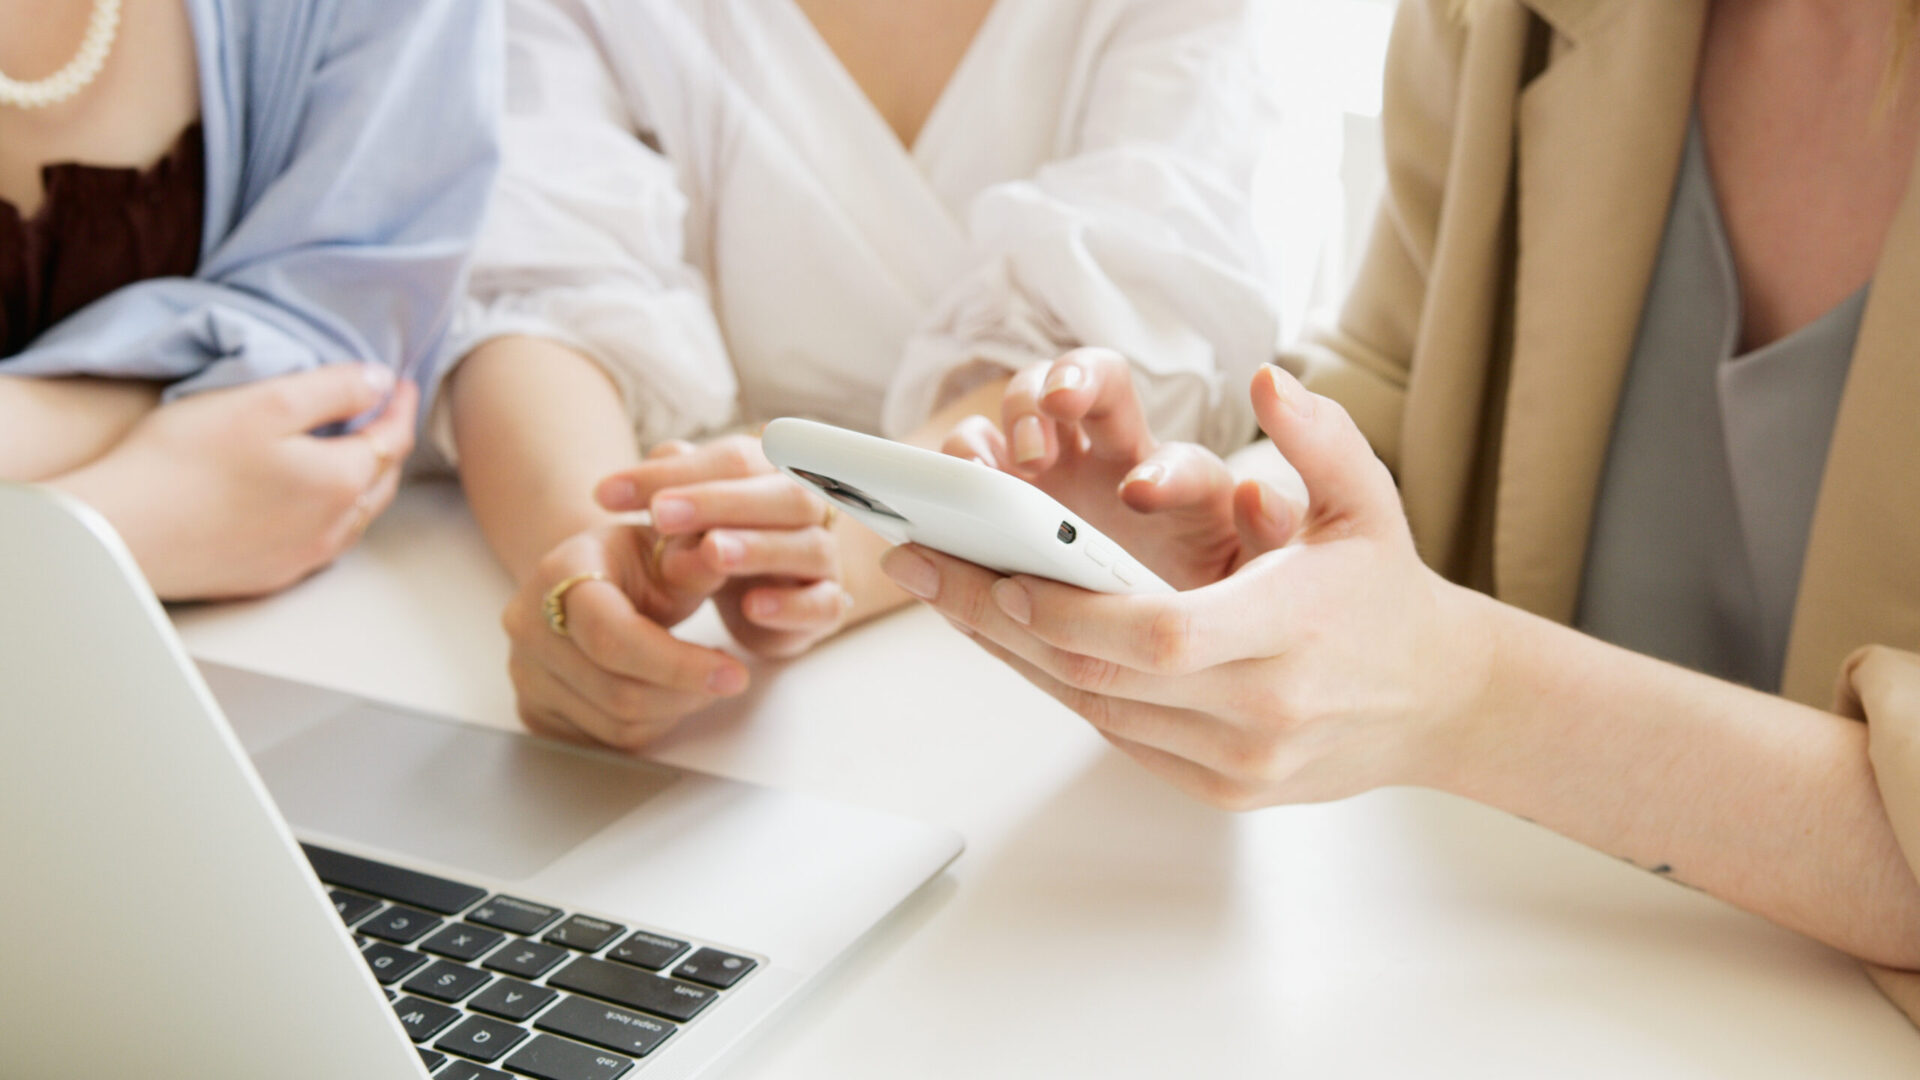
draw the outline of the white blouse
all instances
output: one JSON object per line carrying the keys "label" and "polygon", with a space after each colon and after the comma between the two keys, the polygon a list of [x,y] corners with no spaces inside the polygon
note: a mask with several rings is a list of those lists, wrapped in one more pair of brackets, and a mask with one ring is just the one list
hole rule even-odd
{"label": "white blouse", "polygon": [[1246,0],[998,0],[910,150],[904,147],[793,0],[516,0],[510,1],[504,169],[456,332],[466,351],[496,335],[528,334],[562,342],[595,359],[620,387],[641,442],[693,437],[790,413],[901,437],[984,370],[1013,369],[1084,343],[1114,347],[1132,360],[1158,432],[1227,449],[1254,434],[1245,384],[1273,353],[1278,331],[1250,221],[1250,184],[1268,113],[1254,74]]}

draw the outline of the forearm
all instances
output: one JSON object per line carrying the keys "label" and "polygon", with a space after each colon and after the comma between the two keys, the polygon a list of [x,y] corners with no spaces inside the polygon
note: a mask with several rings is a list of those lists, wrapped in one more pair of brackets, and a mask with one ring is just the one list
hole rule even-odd
{"label": "forearm", "polygon": [[1896,967],[1920,967],[1920,888],[1896,841],[1869,764],[1865,725],[1631,653],[1478,596],[1470,599],[1495,665],[1474,717],[1460,730],[1450,774],[1436,778],[1435,785],[1517,814],[1656,873],[1685,882],[1857,956]]}
{"label": "forearm", "polygon": [[134,425],[157,405],[160,392],[155,384],[143,381],[84,378],[25,378],[0,375],[0,479],[28,482],[44,481],[77,470],[100,458],[124,438]]}
{"label": "forearm", "polygon": [[[836,528],[847,586],[854,603],[845,624],[851,626],[886,613],[908,603],[912,598],[879,571],[879,560],[892,545],[844,514],[837,521]],[[948,403],[912,432],[904,441],[915,446],[938,451],[951,428],[967,416],[982,415],[998,420],[1002,402],[1011,374],[990,380]]]}
{"label": "forearm", "polygon": [[601,479],[640,460],[632,429],[616,387],[592,360],[555,342],[510,336],[487,342],[466,358],[449,379],[447,388],[463,486],[484,536],[516,580],[525,580],[547,552],[566,538],[611,520],[594,500],[593,491]]}

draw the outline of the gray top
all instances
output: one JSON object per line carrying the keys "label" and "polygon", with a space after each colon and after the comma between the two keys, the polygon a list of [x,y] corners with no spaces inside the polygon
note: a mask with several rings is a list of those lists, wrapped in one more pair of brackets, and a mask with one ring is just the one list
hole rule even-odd
{"label": "gray top", "polygon": [[1599,492],[1575,625],[1598,638],[1771,692],[1779,686],[1813,510],[1866,299],[1865,287],[1815,322],[1755,352],[1736,356],[1742,318],[1739,284],[1696,121],[1690,133],[1670,215],[1622,392]]}

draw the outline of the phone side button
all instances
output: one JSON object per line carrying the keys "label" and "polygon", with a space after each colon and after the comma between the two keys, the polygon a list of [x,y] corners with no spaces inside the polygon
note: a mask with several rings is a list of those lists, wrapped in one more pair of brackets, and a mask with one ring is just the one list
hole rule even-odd
{"label": "phone side button", "polygon": [[1115,564],[1113,568],[1114,576],[1124,585],[1133,587],[1141,578],[1138,567],[1127,560],[1122,559]]}
{"label": "phone side button", "polygon": [[1088,557],[1096,564],[1104,567],[1112,564],[1117,553],[1111,546],[1100,540],[1090,538],[1088,544],[1084,549]]}

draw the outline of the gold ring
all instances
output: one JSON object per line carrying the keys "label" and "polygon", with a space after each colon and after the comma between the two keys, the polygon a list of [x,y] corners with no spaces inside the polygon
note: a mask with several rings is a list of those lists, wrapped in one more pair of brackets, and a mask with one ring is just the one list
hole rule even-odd
{"label": "gold ring", "polygon": [[543,611],[550,630],[562,638],[570,637],[564,605],[566,595],[573,587],[588,581],[609,581],[606,573],[596,570],[576,574],[564,579],[549,590],[543,598]]}
{"label": "gold ring", "polygon": [[374,474],[377,478],[384,475],[395,463],[396,457],[392,452],[381,446],[369,435],[363,435],[366,444],[373,455],[375,466]]}
{"label": "gold ring", "polygon": [[825,503],[825,514],[820,526],[824,529],[831,530],[839,514],[838,508],[831,502]]}
{"label": "gold ring", "polygon": [[648,557],[648,564],[651,575],[656,582],[660,581],[662,577],[662,557],[671,537],[665,534],[657,534],[651,547]]}

